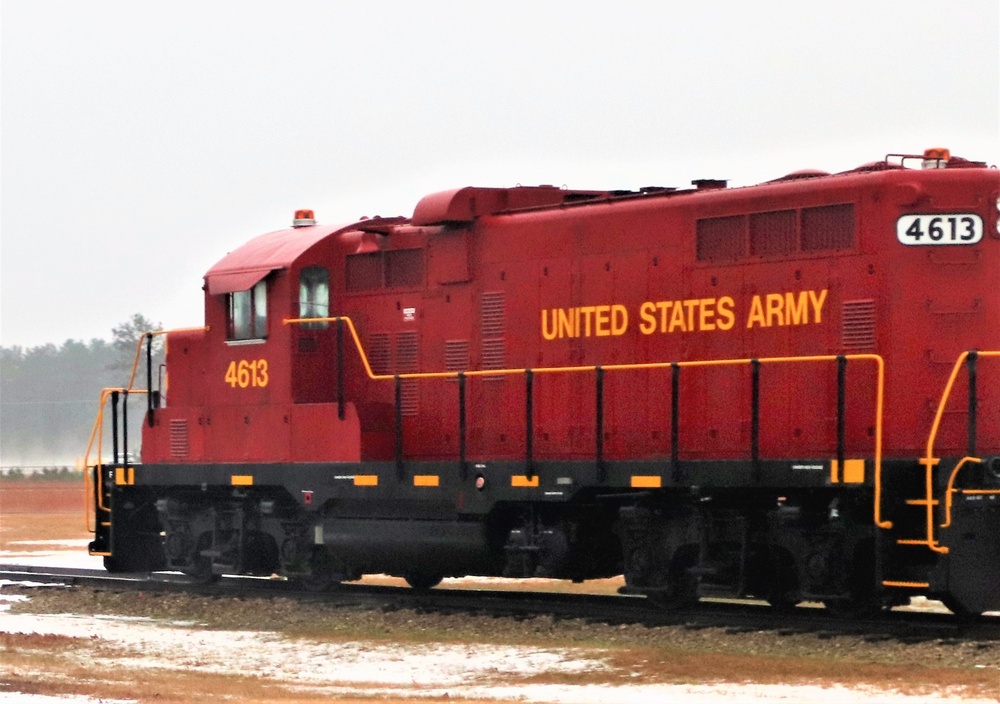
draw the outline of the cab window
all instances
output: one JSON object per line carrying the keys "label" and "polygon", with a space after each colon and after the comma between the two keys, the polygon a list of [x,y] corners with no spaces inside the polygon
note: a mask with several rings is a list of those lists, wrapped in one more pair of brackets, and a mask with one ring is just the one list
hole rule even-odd
{"label": "cab window", "polygon": [[227,294],[228,302],[228,340],[239,340],[264,339],[266,335],[267,294],[266,281],[261,280],[252,289],[245,291],[238,291]]}
{"label": "cab window", "polygon": [[[326,268],[318,266],[312,266],[302,269],[299,278],[299,318],[324,318],[329,317],[329,274]],[[308,323],[308,327],[327,327],[327,322]]]}

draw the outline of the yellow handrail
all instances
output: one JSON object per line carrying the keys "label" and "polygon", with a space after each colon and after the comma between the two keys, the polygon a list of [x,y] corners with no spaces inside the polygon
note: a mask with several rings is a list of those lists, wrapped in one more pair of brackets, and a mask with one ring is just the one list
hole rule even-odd
{"label": "yellow handrail", "polygon": [[[768,357],[755,359],[749,358],[721,360],[705,360],[676,362],[656,362],[601,365],[601,369],[608,371],[623,370],[644,370],[669,368],[675,366],[682,368],[743,365],[755,362],[764,364],[836,361],[840,357],[850,360],[865,360],[875,362],[877,370],[876,411],[874,462],[875,479],[874,484],[874,522],[879,528],[888,529],[892,527],[892,523],[881,518],[882,435],[885,371],[883,358],[876,354],[849,354],[845,355],[821,355],[794,357]],[[368,377],[373,380],[412,379],[457,378],[460,373],[467,377],[486,376],[515,375],[527,373],[525,368],[468,371],[464,372],[421,372],[394,374],[377,374],[373,372],[358,333],[351,319],[346,316],[284,319],[284,325],[342,321],[347,325]],[[597,370],[597,365],[530,368],[533,373],[576,373]]]}
{"label": "yellow handrail", "polygon": [[142,346],[147,337],[151,337],[179,332],[198,331],[208,331],[210,326],[183,328],[143,332],[137,342],[135,355],[128,383],[125,387],[110,387],[102,389],[98,411],[88,443],[83,462],[84,472],[84,513],[86,530],[93,533],[97,527],[91,528],[89,520],[92,491],[96,491],[97,506],[102,512],[110,509],[103,505],[103,478],[102,473],[98,471],[98,481],[96,487],[92,485],[89,475],[89,458],[96,437],[97,445],[96,467],[102,466],[103,420],[104,408],[108,397],[112,392],[146,394],[148,390],[144,389],[133,389],[138,364],[142,353]]}
{"label": "yellow handrail", "polygon": [[[939,402],[931,428],[926,447],[926,454],[919,462],[925,466],[926,477],[927,537],[926,543],[931,550],[940,554],[947,554],[950,550],[945,546],[939,545],[934,535],[934,518],[933,469],[941,459],[934,457],[934,446],[943,416],[953,388],[959,373],[966,362],[970,353],[966,351],[959,355],[952,369]],[[976,351],[977,357],[1000,357],[1000,351],[988,351]],[[972,459],[967,457],[962,460],[952,473],[949,483],[949,488],[958,471],[967,460]],[[950,524],[950,507],[951,493],[949,489],[946,493],[945,501],[948,508],[948,519]]]}
{"label": "yellow handrail", "polygon": [[948,528],[951,524],[951,514],[953,493],[955,492],[954,485],[955,480],[960,470],[968,463],[982,463],[981,459],[976,457],[966,456],[956,465],[949,478],[945,493],[945,508],[946,518],[944,523],[940,524],[940,528]]}

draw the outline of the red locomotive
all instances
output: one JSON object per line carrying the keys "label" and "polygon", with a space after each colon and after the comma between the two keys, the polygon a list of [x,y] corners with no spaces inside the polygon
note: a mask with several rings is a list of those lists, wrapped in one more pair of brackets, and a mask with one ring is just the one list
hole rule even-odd
{"label": "red locomotive", "polygon": [[[465,188],[423,197],[410,218],[374,218],[328,227],[299,210],[292,228],[259,236],[220,260],[205,276],[205,327],[166,334],[166,378],[158,389],[149,363],[146,388],[114,391],[114,457],[93,471],[96,536],[91,548],[113,570],[176,569],[205,578],[224,573],[280,573],[318,587],[377,571],[402,576],[421,589],[452,575],[547,576],[579,580],[625,573],[627,588],[673,606],[707,594],[754,595],[783,606],[813,598],[846,615],[872,611],[923,593],[966,613],[1000,608],[1000,260],[1000,172],[931,149],[920,156],[894,155],[841,174],[802,170],[757,186],[729,189],[724,181],[696,180],[691,189],[645,188],[638,191],[580,191],[551,187]],[[141,464],[131,464],[118,441],[117,398],[128,392],[147,391]]]}

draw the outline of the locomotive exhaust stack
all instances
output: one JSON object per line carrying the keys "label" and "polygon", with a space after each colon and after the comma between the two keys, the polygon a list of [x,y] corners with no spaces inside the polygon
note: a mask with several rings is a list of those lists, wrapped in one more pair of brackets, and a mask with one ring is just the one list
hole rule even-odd
{"label": "locomotive exhaust stack", "polygon": [[[290,228],[257,236],[223,258],[205,273],[204,326],[144,336],[148,367],[151,335],[166,334],[166,384],[151,367],[123,388],[105,392],[94,438],[114,427],[111,459],[88,453],[93,552],[113,571],[177,569],[204,581],[223,573],[283,575],[316,590],[372,572],[396,575],[423,590],[450,576],[476,575],[583,580],[624,574],[627,590],[671,609],[710,595],[762,598],[783,609],[813,599],[844,618],[870,614],[918,595],[941,599],[959,614],[1000,609],[1000,255],[1000,172],[937,148],[889,157],[841,174],[805,169],[757,186],[729,188],[724,180],[697,179],[689,189],[581,190],[553,187],[461,188],[421,198],[411,216],[322,225],[308,209],[297,210]],[[130,429],[119,410],[139,393],[148,397],[140,464],[128,459]]]}

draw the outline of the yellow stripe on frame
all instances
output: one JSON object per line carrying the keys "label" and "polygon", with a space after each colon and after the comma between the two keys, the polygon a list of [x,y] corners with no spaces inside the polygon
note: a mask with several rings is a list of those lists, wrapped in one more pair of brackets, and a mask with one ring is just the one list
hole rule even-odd
{"label": "yellow stripe on frame", "polygon": [[355,486],[378,486],[378,475],[354,475],[353,481]]}
{"label": "yellow stripe on frame", "polygon": [[115,484],[121,486],[119,485],[124,485],[127,483],[124,468],[118,466],[115,470]]}
{"label": "yellow stripe on frame", "polygon": [[415,475],[413,478],[413,485],[419,487],[438,487],[440,482],[438,475]]}
{"label": "yellow stripe on frame", "polygon": [[134,467],[128,467],[128,485],[135,485],[135,471]]}
{"label": "yellow stripe on frame", "polygon": [[662,477],[655,475],[633,475],[631,478],[631,488],[662,488]]}
{"label": "yellow stripe on frame", "polygon": [[252,475],[231,475],[231,485],[236,486],[252,486],[254,482],[254,479]]}
{"label": "yellow stripe on frame", "polygon": [[864,483],[865,477],[865,463],[864,459],[848,459],[844,461],[843,473],[842,476],[839,470],[839,464],[837,460],[831,460],[831,483],[837,483],[839,482],[857,484]]}
{"label": "yellow stripe on frame", "polygon": [[512,475],[511,480],[511,486],[519,488],[530,488],[539,486],[539,477],[536,475],[529,477],[525,475]]}

